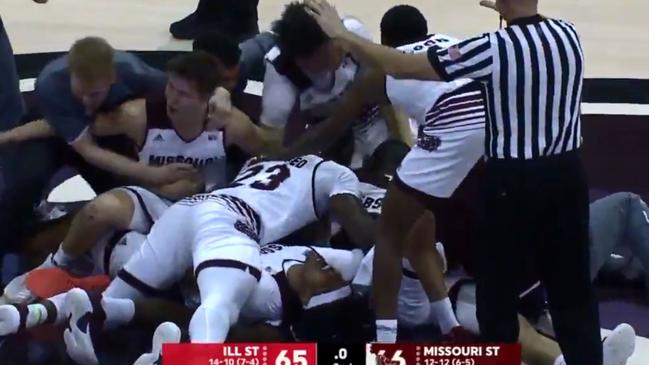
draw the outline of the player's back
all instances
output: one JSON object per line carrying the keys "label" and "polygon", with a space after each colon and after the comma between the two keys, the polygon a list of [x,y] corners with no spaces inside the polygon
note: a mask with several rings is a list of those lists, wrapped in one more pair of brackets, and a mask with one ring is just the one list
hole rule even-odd
{"label": "player's back", "polygon": [[[386,76],[386,93],[392,104],[400,108],[417,121],[419,125],[425,124],[426,117],[432,107],[443,95],[469,83],[469,79],[463,79],[450,82],[432,81],[405,79],[396,79],[390,76]],[[429,35],[426,39],[413,43],[397,47],[397,49],[405,53],[422,53],[427,52],[429,48],[440,49],[446,48],[459,42],[459,40],[440,34]]]}
{"label": "player's back", "polygon": [[217,190],[213,193],[234,196],[244,201],[257,213],[261,220],[259,236],[261,244],[273,242],[291,233],[316,220],[328,210],[328,198],[337,193],[349,193],[358,196],[358,181],[353,173],[348,169],[331,161],[326,161],[316,155],[308,155],[285,161],[266,161],[252,160],[243,168],[229,188]]}

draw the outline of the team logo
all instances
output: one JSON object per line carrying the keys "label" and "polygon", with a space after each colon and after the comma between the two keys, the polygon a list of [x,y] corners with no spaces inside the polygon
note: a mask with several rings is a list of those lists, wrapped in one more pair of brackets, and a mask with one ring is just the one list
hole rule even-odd
{"label": "team logo", "polygon": [[159,134],[152,140],[155,142],[164,142],[164,139],[161,134]]}
{"label": "team logo", "polygon": [[453,46],[448,49],[448,53],[451,60],[455,61],[461,58],[462,56],[462,54],[458,46]]}
{"label": "team logo", "polygon": [[430,152],[435,151],[439,148],[442,143],[441,139],[437,136],[431,136],[420,133],[417,139],[417,145],[422,149]]}
{"label": "team logo", "polygon": [[218,137],[217,136],[213,134],[209,134],[208,137],[208,141],[214,141],[218,139]]}

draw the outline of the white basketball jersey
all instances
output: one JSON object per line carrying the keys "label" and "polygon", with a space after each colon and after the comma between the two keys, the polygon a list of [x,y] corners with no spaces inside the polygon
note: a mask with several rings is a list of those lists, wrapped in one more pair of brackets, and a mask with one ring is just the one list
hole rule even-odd
{"label": "white basketball jersey", "polygon": [[[441,96],[471,82],[471,80],[465,79],[448,82],[401,79],[398,80],[390,76],[386,76],[386,89],[387,95],[391,103],[405,112],[412,118],[416,120],[419,125],[425,125],[426,115],[435,104]],[[438,48],[446,48],[459,42],[459,40],[443,35],[436,34],[430,36],[425,40],[396,48],[406,53],[422,53],[433,47]]]}
{"label": "white basketball jersey", "polygon": [[163,98],[148,98],[146,102],[147,114],[147,134],[138,154],[139,160],[150,165],[160,166],[172,163],[185,163],[190,164],[204,172],[207,192],[216,187],[224,186],[226,182],[226,159],[224,135],[222,131],[215,130],[211,131],[205,130],[193,140],[184,140],[176,131],[166,112],[166,103]]}
{"label": "white basketball jersey", "polygon": [[381,213],[383,200],[386,194],[386,189],[381,188],[369,183],[360,182],[359,186],[360,190],[360,196],[363,206],[366,211],[371,214],[378,215]]}
{"label": "white basketball jersey", "polygon": [[358,197],[358,179],[351,170],[332,161],[326,161],[316,155],[309,155],[286,161],[264,161],[252,160],[246,164],[232,184],[233,187],[217,190],[212,194],[234,196],[244,201],[254,210],[261,220],[259,236],[261,245],[276,241],[318,219],[328,210],[330,197],[340,194],[351,194]]}

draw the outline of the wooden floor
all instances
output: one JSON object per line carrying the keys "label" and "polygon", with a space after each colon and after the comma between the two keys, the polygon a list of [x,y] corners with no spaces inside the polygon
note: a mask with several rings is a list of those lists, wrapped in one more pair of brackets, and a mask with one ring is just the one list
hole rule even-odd
{"label": "wooden floor", "polygon": [[[189,43],[172,40],[168,32],[169,24],[194,10],[197,0],[50,0],[48,4],[40,5],[28,0],[1,0],[0,13],[8,29],[16,53],[29,53],[47,51],[66,50],[75,39],[89,34],[105,36],[116,47],[126,49],[155,50],[160,49],[188,49]],[[564,18],[577,24],[586,50],[587,62],[586,75],[591,78],[649,78],[649,22],[646,17],[649,7],[647,0],[540,0],[542,14]],[[428,18],[431,31],[464,37],[491,30],[498,26],[498,19],[494,13],[477,5],[478,0],[419,0],[403,1],[381,0],[334,0],[340,11],[361,18],[376,37],[381,16],[391,6],[402,3],[408,3],[419,7]],[[264,30],[279,16],[286,1],[276,0],[261,0],[259,5],[260,25]]]}

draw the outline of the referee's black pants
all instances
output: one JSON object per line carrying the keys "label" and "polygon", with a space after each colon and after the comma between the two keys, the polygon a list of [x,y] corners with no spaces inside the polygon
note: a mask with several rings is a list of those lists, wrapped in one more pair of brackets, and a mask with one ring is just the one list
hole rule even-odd
{"label": "referee's black pants", "polygon": [[477,255],[477,314],[484,341],[516,343],[519,333],[517,314],[520,279],[533,270],[541,279],[547,291],[550,309],[558,342],[568,365],[602,365],[602,351],[598,309],[589,274],[589,204],[587,179],[577,152],[570,152],[563,155],[524,161],[488,160],[482,193],[481,218],[482,237],[475,251]]}

